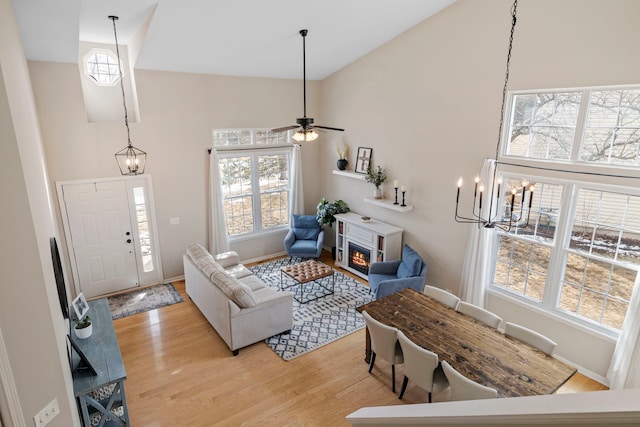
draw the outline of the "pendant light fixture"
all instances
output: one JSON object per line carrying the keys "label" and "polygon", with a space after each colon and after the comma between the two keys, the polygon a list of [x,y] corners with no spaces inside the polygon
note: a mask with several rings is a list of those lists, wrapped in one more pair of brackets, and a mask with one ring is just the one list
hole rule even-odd
{"label": "pendant light fixture", "polygon": [[118,65],[119,76],[124,110],[124,119],[127,132],[127,146],[115,154],[116,160],[122,175],[136,175],[143,174],[145,169],[147,153],[133,146],[131,141],[124,85],[117,34],[115,21],[120,18],[112,15],[107,17],[112,20]]}
{"label": "pendant light fixture", "polygon": [[[484,217],[482,212],[483,200],[486,188],[483,182],[479,182],[479,177],[475,177],[475,184],[471,216],[461,216],[458,212],[459,207],[460,191],[462,184],[462,177],[458,180],[456,200],[455,217],[456,222],[477,224],[478,227],[497,228],[508,231],[513,227],[528,227],[534,190],[534,186],[526,181],[522,181],[522,186],[510,189],[511,193],[510,200],[504,212],[496,208],[499,202],[502,181],[497,176],[498,157],[505,111],[506,97],[513,38],[517,19],[516,14],[518,0],[514,0],[511,10],[512,19],[506,64],[505,78],[502,93],[502,101],[500,122],[491,183],[489,195],[485,199],[485,204],[489,206],[488,212]],[[519,208],[514,210],[515,201],[519,201]]]}

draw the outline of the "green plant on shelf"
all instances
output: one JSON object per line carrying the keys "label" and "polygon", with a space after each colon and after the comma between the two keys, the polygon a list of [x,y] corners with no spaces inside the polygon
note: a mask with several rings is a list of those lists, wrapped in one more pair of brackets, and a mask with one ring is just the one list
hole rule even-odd
{"label": "green plant on shelf", "polygon": [[331,227],[336,220],[334,215],[349,212],[350,209],[345,202],[341,200],[337,200],[333,203],[329,202],[326,198],[322,198],[317,206],[317,212],[316,216],[318,223],[322,226],[327,226]]}
{"label": "green plant on shelf", "polygon": [[367,169],[366,182],[373,183],[376,188],[378,188],[385,182],[387,178],[385,170],[381,166],[377,166],[373,171],[370,166]]}

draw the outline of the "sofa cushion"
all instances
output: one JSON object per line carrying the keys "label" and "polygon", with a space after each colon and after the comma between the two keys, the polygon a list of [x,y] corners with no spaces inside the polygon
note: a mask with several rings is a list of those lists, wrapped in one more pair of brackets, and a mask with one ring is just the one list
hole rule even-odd
{"label": "sofa cushion", "polygon": [[293,215],[293,224],[292,228],[295,234],[296,240],[310,240],[317,241],[321,229],[319,225],[315,216],[311,215]]}
{"label": "sofa cushion", "polygon": [[260,289],[267,287],[261,279],[254,275],[250,275],[240,278],[240,282],[248,286],[254,293]]}
{"label": "sofa cushion", "polygon": [[404,278],[418,276],[420,272],[423,262],[421,258],[412,248],[407,245],[403,246],[402,261],[398,267],[397,276],[399,278]]}
{"label": "sofa cushion", "polygon": [[191,243],[187,249],[187,253],[189,256],[196,264],[199,259],[210,258],[212,261],[213,259],[212,255],[202,246],[196,243]]}
{"label": "sofa cushion", "polygon": [[234,301],[238,306],[244,308],[256,306],[256,300],[250,287],[242,284],[239,280],[234,277],[229,275],[224,270],[220,270],[213,272],[210,278],[213,284],[219,288],[226,296]]}
{"label": "sofa cushion", "polygon": [[226,273],[238,279],[239,279],[252,275],[252,272],[243,265],[242,264],[238,264],[225,268]]}

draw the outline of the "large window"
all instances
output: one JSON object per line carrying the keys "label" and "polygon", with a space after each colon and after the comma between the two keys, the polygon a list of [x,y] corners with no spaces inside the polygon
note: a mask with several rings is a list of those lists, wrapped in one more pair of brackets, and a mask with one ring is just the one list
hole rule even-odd
{"label": "large window", "polygon": [[[503,175],[505,185],[500,204],[503,218],[513,217],[515,226],[508,231],[498,229],[495,247],[495,263],[492,288],[532,305],[571,319],[590,328],[614,335],[621,329],[640,267],[640,193],[637,180],[601,175],[598,165],[606,164],[640,169],[639,143],[640,139],[640,90],[636,88],[606,89],[535,93],[517,93],[511,97],[511,110],[503,158],[522,157],[545,163],[529,176]],[[558,162],[580,166],[580,174],[558,174]],[[520,182],[523,178],[529,182],[526,187]]]}
{"label": "large window", "polygon": [[289,220],[290,158],[291,148],[286,145],[288,134],[274,134],[264,129],[237,129],[235,130],[217,130],[213,132],[214,145],[219,149],[219,165],[222,181],[225,215],[229,236],[236,237],[271,231],[287,227]]}

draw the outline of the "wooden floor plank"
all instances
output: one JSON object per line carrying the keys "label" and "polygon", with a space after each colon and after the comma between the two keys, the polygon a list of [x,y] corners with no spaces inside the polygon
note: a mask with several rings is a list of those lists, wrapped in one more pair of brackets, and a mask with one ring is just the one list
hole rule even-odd
{"label": "wooden floor plank", "polygon": [[[236,358],[184,292],[184,282],[174,282],[186,302],[118,319],[114,323],[127,373],[125,386],[132,425],[138,427],[213,426],[254,426],[349,426],[343,417],[364,406],[398,405],[427,402],[427,393],[410,384],[401,402],[391,390],[391,367],[383,360],[377,361],[371,374],[367,373],[367,365],[364,361],[364,330],[358,331],[288,362],[283,361],[263,341],[242,349]],[[577,373],[557,393],[601,390],[607,388]],[[330,254],[323,251],[322,261],[333,266]],[[398,390],[402,379],[401,365],[396,372]],[[362,280],[347,272],[342,272],[358,280]]]}

